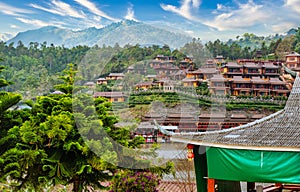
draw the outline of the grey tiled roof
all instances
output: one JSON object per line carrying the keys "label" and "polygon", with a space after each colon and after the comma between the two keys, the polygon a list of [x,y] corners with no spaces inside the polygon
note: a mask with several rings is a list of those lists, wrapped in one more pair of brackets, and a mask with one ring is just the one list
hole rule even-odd
{"label": "grey tiled roof", "polygon": [[297,76],[294,83],[293,88],[284,109],[271,115],[247,124],[238,127],[216,131],[181,134],[176,134],[172,136],[172,140],[175,141],[195,144],[216,147],[240,149],[264,150],[279,151],[300,151],[300,77]]}

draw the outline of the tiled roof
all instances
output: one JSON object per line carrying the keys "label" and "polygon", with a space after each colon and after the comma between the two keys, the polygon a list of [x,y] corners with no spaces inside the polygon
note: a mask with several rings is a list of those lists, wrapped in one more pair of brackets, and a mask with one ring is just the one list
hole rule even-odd
{"label": "tiled roof", "polygon": [[247,124],[233,128],[223,130],[189,134],[176,134],[172,136],[172,140],[175,141],[207,146],[237,149],[263,150],[276,151],[300,151],[300,114],[299,116],[300,108],[300,78],[297,76],[291,93],[284,109],[271,115]]}
{"label": "tiled roof", "polygon": [[197,82],[198,80],[192,77],[190,78],[186,78],[182,79],[182,82]]}
{"label": "tiled roof", "polygon": [[264,80],[259,77],[252,77],[251,82],[255,83],[268,84],[269,84],[269,82]]}
{"label": "tiled roof", "polygon": [[124,94],[121,92],[96,92],[94,95],[94,97],[105,97],[109,98],[114,97],[124,97]]}
{"label": "tiled roof", "polygon": [[234,68],[232,67],[236,68],[240,68],[244,67],[234,62],[229,62],[224,66],[229,67]]}
{"label": "tiled roof", "polygon": [[226,78],[222,77],[224,76],[220,74],[215,74],[211,79],[210,77],[210,81],[227,81]]}
{"label": "tiled roof", "polygon": [[262,66],[260,65],[254,64],[256,63],[252,63],[246,62],[248,63],[244,64],[244,67],[249,68],[262,68]]}
{"label": "tiled roof", "polygon": [[271,63],[266,63],[262,66],[265,68],[272,69],[277,69],[280,67]]}
{"label": "tiled roof", "polygon": [[92,86],[96,84],[93,82],[87,82],[83,85],[88,86]]}
{"label": "tiled roof", "polygon": [[196,183],[192,182],[192,183],[185,182],[173,181],[161,181],[161,182],[157,188],[159,192],[182,192],[186,191],[191,192],[195,192],[197,191],[197,187]]}
{"label": "tiled roof", "polygon": [[118,77],[122,77],[126,76],[122,73],[111,73],[107,76],[112,77],[110,76]]}
{"label": "tiled roof", "polygon": [[296,52],[292,52],[289,54],[285,56],[300,56],[300,54]]}
{"label": "tiled roof", "polygon": [[280,84],[285,85],[286,83],[282,81],[278,78],[270,78],[269,82],[272,84]]}
{"label": "tiled roof", "polygon": [[247,79],[245,79],[240,76],[233,76],[232,81],[236,83],[238,82],[247,83],[251,83],[251,81]]}

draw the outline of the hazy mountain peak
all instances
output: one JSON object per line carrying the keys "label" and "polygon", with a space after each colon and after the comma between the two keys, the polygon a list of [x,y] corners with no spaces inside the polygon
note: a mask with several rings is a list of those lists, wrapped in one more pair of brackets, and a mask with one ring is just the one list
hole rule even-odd
{"label": "hazy mountain peak", "polygon": [[14,35],[9,33],[0,33],[0,41],[4,41],[4,42],[12,38],[13,36],[14,38]]}
{"label": "hazy mountain peak", "polygon": [[177,48],[182,46],[186,43],[191,41],[192,38],[186,35],[175,33],[174,32],[152,26],[144,23],[131,20],[122,20],[122,21],[111,24],[99,29],[93,27],[78,31],[73,31],[68,29],[64,29],[52,26],[43,27],[39,29],[31,30],[20,33],[15,37],[7,42],[7,43],[22,41],[24,45],[28,45],[31,42],[37,42],[42,43],[46,41],[48,45],[50,44],[59,45],[63,45],[66,47],[73,47],[79,45],[84,45],[91,46],[96,45],[102,46],[103,44],[112,46],[118,43],[121,47],[127,44],[131,44],[133,45],[138,44],[142,45],[149,44],[163,45],[166,44],[173,48]]}

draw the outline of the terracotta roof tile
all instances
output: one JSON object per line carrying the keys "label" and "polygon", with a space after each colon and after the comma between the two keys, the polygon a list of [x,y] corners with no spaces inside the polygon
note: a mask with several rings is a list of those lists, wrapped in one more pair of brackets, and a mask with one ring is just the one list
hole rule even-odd
{"label": "terracotta roof tile", "polygon": [[159,192],[181,192],[185,191],[192,192],[196,192],[197,190],[197,188],[196,183],[191,183],[175,181],[161,181],[161,182],[157,188]]}

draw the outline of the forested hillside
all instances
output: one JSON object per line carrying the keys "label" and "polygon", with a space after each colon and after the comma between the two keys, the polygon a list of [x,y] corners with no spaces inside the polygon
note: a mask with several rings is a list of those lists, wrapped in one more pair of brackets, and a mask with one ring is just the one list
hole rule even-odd
{"label": "forested hillside", "polygon": [[212,53],[214,57],[218,55],[223,55],[226,59],[234,60],[240,58],[244,58],[248,59],[253,58],[258,56],[257,53],[259,51],[261,55],[260,56],[266,59],[284,60],[284,55],[288,52],[295,51],[300,53],[300,28],[296,29],[292,29],[288,31],[286,35],[279,35],[277,34],[273,36],[269,36],[265,37],[252,34],[246,33],[240,36],[237,36],[235,40],[231,39],[225,42],[223,42],[218,39],[214,41],[210,41],[206,44],[206,48]]}
{"label": "forested hillside", "polygon": [[121,47],[117,44],[113,47],[109,46],[97,47],[78,46],[71,48],[66,48],[61,46],[47,45],[46,41],[42,44],[36,43],[30,43],[30,47],[26,47],[21,41],[15,48],[12,44],[7,45],[5,42],[0,42],[0,57],[4,59],[0,64],[6,67],[1,76],[14,83],[5,90],[10,91],[15,91],[22,94],[26,98],[30,98],[39,95],[47,94],[53,90],[53,86],[61,81],[57,78],[66,67],[68,63],[74,63],[80,69],[80,75],[87,81],[93,81],[102,75],[106,75],[111,72],[121,72],[128,68],[131,65],[141,61],[152,59],[157,55],[174,55],[179,59],[183,59],[184,54],[177,50],[171,51],[170,47],[167,45],[161,47],[156,45],[148,47],[142,47],[139,45],[128,45]]}
{"label": "forested hillside", "polygon": [[245,34],[234,41],[223,42],[217,39],[213,42],[208,42],[204,45],[200,39],[194,39],[179,49],[172,49],[167,45],[162,46],[156,45],[147,46],[135,45],[126,45],[122,47],[118,44],[111,46],[95,46],[91,47],[85,46],[78,46],[71,48],[67,48],[63,46],[57,46],[52,44],[31,42],[29,46],[25,46],[20,40],[16,46],[12,43],[8,44],[4,42],[0,42],[0,57],[4,59],[0,64],[6,68],[2,73],[1,76],[9,81],[14,82],[11,86],[4,88],[8,91],[14,91],[22,94],[24,98],[31,98],[40,95],[47,94],[53,91],[53,85],[61,82],[58,77],[66,67],[68,63],[73,63],[79,68],[79,73],[85,81],[94,81],[98,78],[106,75],[111,72],[123,72],[130,66],[138,63],[142,65],[156,56],[160,55],[174,56],[178,59],[176,64],[186,56],[192,56],[197,67],[204,64],[206,60],[221,55],[228,60],[245,59],[257,58],[277,60],[284,60],[286,54],[292,51],[300,52],[300,31],[298,28],[295,32],[282,38],[274,39],[267,43],[264,38],[257,42],[257,49],[243,44],[243,46],[238,43],[240,40],[252,42],[258,38],[252,34]]}

